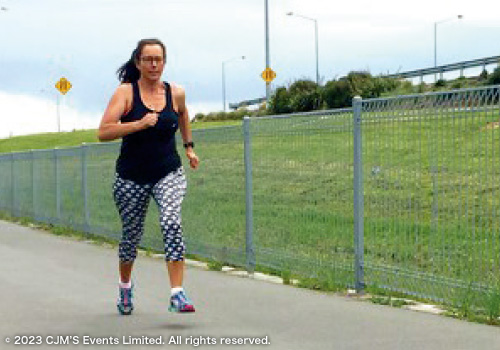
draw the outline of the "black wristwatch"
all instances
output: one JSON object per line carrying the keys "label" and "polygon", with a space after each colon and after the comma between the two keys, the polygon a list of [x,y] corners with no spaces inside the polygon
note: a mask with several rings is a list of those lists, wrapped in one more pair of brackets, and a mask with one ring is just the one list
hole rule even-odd
{"label": "black wristwatch", "polygon": [[192,141],[188,142],[187,142],[183,144],[184,148],[188,149],[187,148],[189,147],[194,148],[194,142]]}

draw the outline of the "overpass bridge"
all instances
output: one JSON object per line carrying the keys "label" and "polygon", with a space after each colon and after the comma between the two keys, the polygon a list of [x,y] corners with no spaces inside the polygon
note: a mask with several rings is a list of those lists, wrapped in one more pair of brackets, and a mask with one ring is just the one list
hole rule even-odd
{"label": "overpass bridge", "polygon": [[460,76],[463,76],[464,69],[470,68],[483,67],[484,70],[488,64],[500,64],[500,56],[491,56],[493,57],[488,57],[454,63],[428,68],[420,69],[409,71],[385,75],[383,77],[400,79],[420,77],[422,82],[424,76],[429,75],[435,74],[440,74],[440,79],[444,78],[443,77],[443,73],[447,72],[456,71],[460,70]]}

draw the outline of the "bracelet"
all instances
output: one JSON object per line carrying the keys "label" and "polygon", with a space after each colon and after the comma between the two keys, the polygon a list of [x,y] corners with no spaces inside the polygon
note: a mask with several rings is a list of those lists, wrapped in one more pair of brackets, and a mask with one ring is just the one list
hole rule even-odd
{"label": "bracelet", "polygon": [[192,141],[188,141],[190,142],[187,142],[183,144],[184,148],[186,148],[186,149],[190,147],[193,148],[194,148],[194,142]]}

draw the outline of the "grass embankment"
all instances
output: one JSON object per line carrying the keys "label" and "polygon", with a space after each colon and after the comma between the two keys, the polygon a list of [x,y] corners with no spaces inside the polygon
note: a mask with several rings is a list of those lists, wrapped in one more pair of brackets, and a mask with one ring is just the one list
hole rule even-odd
{"label": "grass embankment", "polygon": [[[96,135],[96,130],[77,130],[72,132],[50,133],[44,133],[28,135],[16,136],[8,138],[0,139],[0,153],[27,151],[39,149],[50,149],[58,147],[59,148],[78,146],[84,143],[94,143],[99,142]],[[241,125],[241,121],[227,121],[219,122],[200,122],[192,123],[190,127],[194,130],[201,129],[208,129],[216,127],[227,126]]]}

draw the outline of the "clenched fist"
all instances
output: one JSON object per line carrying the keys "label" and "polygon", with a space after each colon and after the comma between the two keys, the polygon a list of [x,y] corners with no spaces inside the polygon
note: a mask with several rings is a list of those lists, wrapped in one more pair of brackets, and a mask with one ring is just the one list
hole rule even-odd
{"label": "clenched fist", "polygon": [[141,120],[140,119],[140,123],[143,130],[144,129],[155,126],[158,120],[158,113],[154,112],[150,112],[146,114],[145,114]]}

